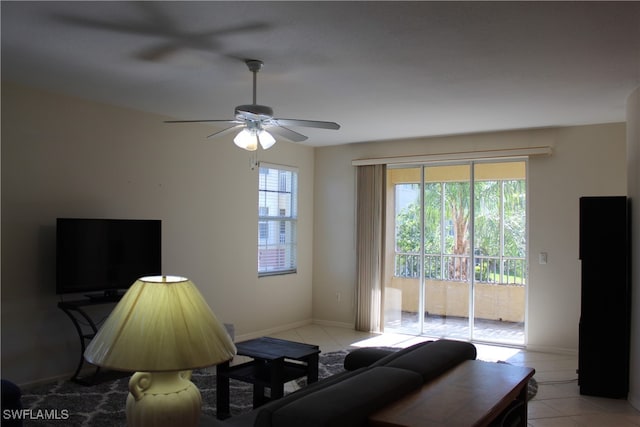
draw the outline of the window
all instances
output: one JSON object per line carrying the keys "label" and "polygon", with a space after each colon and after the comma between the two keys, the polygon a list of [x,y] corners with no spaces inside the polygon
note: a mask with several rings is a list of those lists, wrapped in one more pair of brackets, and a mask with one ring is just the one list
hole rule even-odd
{"label": "window", "polygon": [[288,167],[261,163],[259,170],[258,213],[258,276],[295,273],[297,269],[297,179],[298,175],[297,169]]}
{"label": "window", "polygon": [[[259,221],[258,225],[259,239],[260,241],[267,240],[268,238],[268,222],[264,221]],[[268,207],[259,206],[259,218],[266,217],[268,217]]]}
{"label": "window", "polygon": [[[474,226],[475,239],[474,250],[475,279],[479,282],[513,284],[524,284],[526,279],[525,255],[526,183],[525,179],[492,180],[476,181],[474,191],[476,200]],[[469,256],[468,251],[469,242],[461,242],[462,251],[455,248],[458,222],[452,219],[452,209],[457,208],[459,212],[467,212],[469,207],[455,206],[461,200],[459,194],[469,195],[468,184],[463,182],[436,182],[424,184],[424,274],[427,279],[466,280],[466,268],[459,269],[457,263],[467,265]],[[416,278],[420,276],[420,187],[413,183],[395,184],[396,215],[395,258],[395,277]],[[469,228],[465,220],[463,229]],[[441,235],[440,226],[445,231]]]}

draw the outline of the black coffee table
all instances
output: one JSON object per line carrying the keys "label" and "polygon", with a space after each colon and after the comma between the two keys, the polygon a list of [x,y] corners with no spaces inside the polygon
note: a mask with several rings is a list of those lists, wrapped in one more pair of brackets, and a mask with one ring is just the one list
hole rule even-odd
{"label": "black coffee table", "polygon": [[[236,344],[237,354],[254,359],[248,362],[232,366],[228,361],[216,366],[217,373],[216,377],[217,387],[217,419],[224,419],[230,416],[229,378],[253,384],[253,408],[258,407],[269,400],[278,399],[284,395],[284,383],[306,376],[308,384],[318,381],[318,362],[320,350],[318,346],[268,337],[263,337],[242,342]],[[270,389],[270,397],[265,397],[265,387]]]}

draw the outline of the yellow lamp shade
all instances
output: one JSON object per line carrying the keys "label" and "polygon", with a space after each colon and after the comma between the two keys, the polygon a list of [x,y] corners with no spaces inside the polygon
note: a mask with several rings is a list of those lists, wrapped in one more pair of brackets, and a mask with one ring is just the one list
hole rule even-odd
{"label": "yellow lamp shade", "polygon": [[217,364],[232,359],[236,352],[236,348],[221,322],[216,317],[194,284],[186,278],[171,276],[153,276],[139,279],[128,290],[89,345],[84,354],[87,361],[95,365],[121,371],[171,371],[201,368]]}

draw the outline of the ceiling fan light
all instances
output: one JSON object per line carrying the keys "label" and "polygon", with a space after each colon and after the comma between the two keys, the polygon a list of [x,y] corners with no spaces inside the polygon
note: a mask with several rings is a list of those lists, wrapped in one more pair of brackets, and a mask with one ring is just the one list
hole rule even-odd
{"label": "ceiling fan light", "polygon": [[268,132],[264,130],[260,130],[258,133],[258,139],[262,148],[265,150],[268,149],[273,146],[276,142],[275,138]]}
{"label": "ceiling fan light", "polygon": [[245,127],[243,130],[238,133],[234,139],[234,143],[239,147],[248,151],[253,151],[257,150],[257,145],[258,143],[257,138],[255,133]]}

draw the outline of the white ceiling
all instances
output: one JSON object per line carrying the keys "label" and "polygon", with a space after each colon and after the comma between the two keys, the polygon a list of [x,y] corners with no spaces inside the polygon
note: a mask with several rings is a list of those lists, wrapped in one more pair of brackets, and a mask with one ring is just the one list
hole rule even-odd
{"label": "white ceiling", "polygon": [[356,142],[512,129],[625,121],[625,99],[640,82],[640,2],[226,2],[0,2],[2,78],[103,102],[160,114],[174,119],[232,119],[234,106],[252,102],[252,78],[242,59],[253,58],[266,62],[258,77],[257,103],[273,106],[277,117],[335,121],[342,125],[340,131],[294,128],[310,137],[305,143],[318,146]]}

